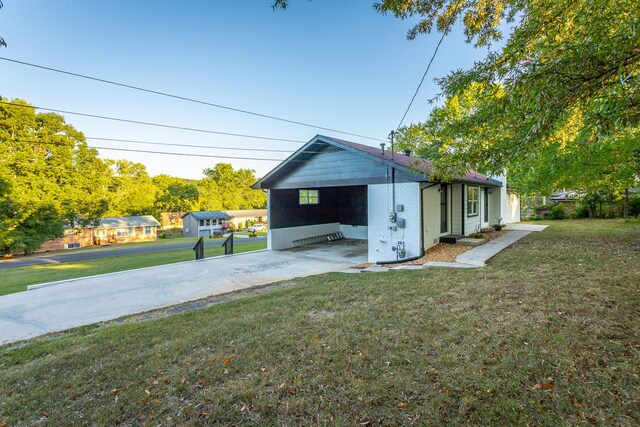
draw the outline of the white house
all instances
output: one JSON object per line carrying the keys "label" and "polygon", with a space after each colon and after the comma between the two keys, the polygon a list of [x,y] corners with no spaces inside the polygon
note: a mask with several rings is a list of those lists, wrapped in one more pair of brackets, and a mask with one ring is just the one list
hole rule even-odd
{"label": "white house", "polygon": [[431,163],[415,157],[325,136],[317,135],[254,185],[254,189],[266,189],[268,193],[268,250],[280,250],[296,246],[311,238],[341,232],[347,238],[367,240],[369,262],[384,261],[421,256],[425,250],[441,241],[451,242],[492,225],[502,219],[502,223],[519,222],[519,209],[509,205],[510,196],[513,203],[518,203],[517,197],[507,195],[505,177],[498,179],[471,172],[448,183],[433,182],[430,178]]}
{"label": "white house", "polygon": [[183,237],[208,237],[214,235],[214,233],[220,233],[225,230],[227,221],[232,217],[223,211],[195,211],[193,212],[188,212],[182,216],[183,226]]}

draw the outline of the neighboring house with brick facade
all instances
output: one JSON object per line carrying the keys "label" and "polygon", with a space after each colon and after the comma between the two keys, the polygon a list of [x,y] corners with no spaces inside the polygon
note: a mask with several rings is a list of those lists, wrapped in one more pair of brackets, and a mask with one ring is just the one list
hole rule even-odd
{"label": "neighboring house with brick facade", "polygon": [[158,237],[158,230],[160,223],[151,215],[143,216],[109,217],[101,218],[99,226],[93,227],[92,226],[73,228],[65,228],[65,235],[61,238],[45,242],[37,252],[56,250],[69,249],[115,243],[122,243],[146,241],[155,241]]}
{"label": "neighboring house with brick facade", "polygon": [[340,233],[347,238],[368,240],[368,262],[395,260],[400,247],[404,259],[421,256],[425,250],[441,242],[452,242],[501,221],[505,223],[519,222],[519,199],[514,195],[507,195],[505,177],[489,177],[473,171],[446,184],[431,180],[432,162],[404,154],[333,138],[318,135],[256,183],[253,189],[266,189],[268,193],[268,250],[281,250],[314,241],[316,237]]}

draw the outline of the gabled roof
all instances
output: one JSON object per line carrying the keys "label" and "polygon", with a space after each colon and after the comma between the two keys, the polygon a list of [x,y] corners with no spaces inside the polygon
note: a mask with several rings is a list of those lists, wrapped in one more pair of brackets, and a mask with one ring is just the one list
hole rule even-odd
{"label": "gabled roof", "polygon": [[[269,179],[287,165],[292,162],[299,156],[308,156],[309,148],[315,144],[322,143],[332,145],[358,155],[365,156],[370,158],[387,164],[387,165],[406,172],[414,176],[416,181],[428,181],[430,176],[433,172],[433,165],[431,161],[412,156],[408,156],[402,153],[392,153],[388,150],[382,153],[380,148],[369,146],[327,136],[317,135],[314,138],[286,159],[251,187],[257,189],[262,188],[262,183]],[[502,186],[501,182],[483,174],[472,171],[452,181],[489,186]]]}
{"label": "gabled roof", "polygon": [[228,214],[223,211],[216,210],[214,211],[200,211],[188,212],[181,216],[184,218],[189,215],[191,215],[197,220],[215,219],[222,220],[227,220],[232,218],[232,216]]}
{"label": "gabled roof", "polygon": [[142,216],[137,216],[115,217],[107,217],[101,218],[101,225],[95,228],[99,229],[126,228],[130,227],[153,226],[159,226],[161,225],[153,216],[149,215]]}

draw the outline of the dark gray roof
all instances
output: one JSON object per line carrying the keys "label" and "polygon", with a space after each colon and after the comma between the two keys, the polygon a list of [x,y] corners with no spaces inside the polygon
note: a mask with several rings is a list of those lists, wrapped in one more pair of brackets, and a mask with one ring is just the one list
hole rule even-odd
{"label": "dark gray roof", "polygon": [[[295,164],[292,160],[299,155],[302,154],[309,156],[306,152],[315,144],[329,144],[356,154],[379,160],[395,168],[406,171],[413,176],[415,176],[415,181],[423,181],[428,180],[433,171],[433,166],[431,161],[399,153],[392,153],[386,150],[383,154],[379,148],[365,145],[321,135],[317,135],[305,145],[286,159],[251,187],[255,189],[270,188],[262,185],[266,182],[274,175],[282,169]],[[480,173],[474,171],[470,171],[463,176],[454,178],[453,181],[458,182],[474,184],[478,184],[498,187],[502,186],[502,182]],[[412,173],[416,171],[421,172],[423,175]]]}
{"label": "dark gray roof", "polygon": [[210,219],[214,219],[227,220],[232,218],[232,216],[227,214],[223,211],[215,210],[217,211],[202,211],[188,212],[181,217],[183,218],[191,214],[196,220]]}
{"label": "dark gray roof", "polygon": [[155,226],[159,226],[161,225],[153,216],[149,215],[142,216],[137,216],[115,217],[107,217],[101,218],[101,225],[95,228],[99,229],[125,228],[128,227]]}

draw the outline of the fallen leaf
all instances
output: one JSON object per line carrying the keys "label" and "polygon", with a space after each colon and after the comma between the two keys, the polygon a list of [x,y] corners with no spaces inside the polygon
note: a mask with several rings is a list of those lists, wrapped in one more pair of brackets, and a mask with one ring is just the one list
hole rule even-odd
{"label": "fallen leaf", "polygon": [[264,372],[266,371],[266,368],[262,367],[264,368],[261,368],[261,371]]}
{"label": "fallen leaf", "polygon": [[223,363],[225,366],[231,363],[232,362],[232,358],[227,358],[229,359],[225,359],[223,362]]}
{"label": "fallen leaf", "polygon": [[575,404],[574,402],[574,407],[577,409],[582,407],[582,404],[578,402],[576,402]]}
{"label": "fallen leaf", "polygon": [[206,381],[207,380],[203,377],[201,377],[198,381],[199,384],[204,384]]}
{"label": "fallen leaf", "polygon": [[408,406],[408,403],[406,402],[402,402],[398,404],[398,408],[404,408]]}
{"label": "fallen leaf", "polygon": [[144,390],[147,395],[150,395],[150,392],[146,387],[145,390]]}
{"label": "fallen leaf", "polygon": [[183,376],[180,380],[180,384],[184,384],[186,380],[185,376],[184,378]]}
{"label": "fallen leaf", "polygon": [[142,399],[143,406],[144,405],[148,405],[149,403],[148,399]]}
{"label": "fallen leaf", "polygon": [[551,390],[555,389],[554,385],[550,383],[546,383],[542,385],[544,386],[543,387],[547,389],[551,389]]}
{"label": "fallen leaf", "polygon": [[285,386],[285,382],[284,382],[280,384],[279,387],[281,389],[283,389]]}
{"label": "fallen leaf", "polygon": [[209,413],[209,412],[205,410],[204,410],[199,413],[199,417],[204,417],[210,414]]}
{"label": "fallen leaf", "polygon": [[533,389],[540,389],[542,388],[542,384],[538,383],[534,385]]}
{"label": "fallen leaf", "polygon": [[242,409],[241,407],[240,411],[243,412],[247,409],[246,405],[243,404]]}
{"label": "fallen leaf", "polygon": [[318,338],[314,338],[312,341],[312,342],[317,343],[319,343],[321,340],[321,338],[317,337]]}

